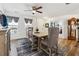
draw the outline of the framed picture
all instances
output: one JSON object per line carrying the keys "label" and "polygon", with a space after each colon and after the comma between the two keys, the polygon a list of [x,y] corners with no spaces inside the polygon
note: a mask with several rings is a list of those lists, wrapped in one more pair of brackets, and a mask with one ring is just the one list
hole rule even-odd
{"label": "framed picture", "polygon": [[45,23],[45,28],[48,28],[49,27],[49,23]]}
{"label": "framed picture", "polygon": [[59,33],[62,34],[62,27],[60,27]]}

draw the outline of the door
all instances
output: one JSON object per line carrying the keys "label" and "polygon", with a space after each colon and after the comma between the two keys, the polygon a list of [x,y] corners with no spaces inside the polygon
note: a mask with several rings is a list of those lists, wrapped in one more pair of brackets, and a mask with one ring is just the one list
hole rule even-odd
{"label": "door", "polygon": [[72,40],[76,40],[76,18],[72,18],[68,20],[68,39]]}

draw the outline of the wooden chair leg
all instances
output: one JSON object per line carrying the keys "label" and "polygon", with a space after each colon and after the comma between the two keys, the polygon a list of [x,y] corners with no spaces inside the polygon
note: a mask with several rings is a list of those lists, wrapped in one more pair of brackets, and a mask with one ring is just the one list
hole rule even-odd
{"label": "wooden chair leg", "polygon": [[52,56],[52,49],[49,48],[49,56]]}

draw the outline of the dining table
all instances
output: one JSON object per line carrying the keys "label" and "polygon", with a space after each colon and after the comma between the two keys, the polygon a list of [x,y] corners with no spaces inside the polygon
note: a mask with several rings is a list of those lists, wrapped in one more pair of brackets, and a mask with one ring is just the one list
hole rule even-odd
{"label": "dining table", "polygon": [[33,36],[37,38],[38,44],[37,43],[38,47],[38,52],[40,50],[40,46],[42,38],[46,37],[47,35],[48,37],[48,32],[33,32]]}

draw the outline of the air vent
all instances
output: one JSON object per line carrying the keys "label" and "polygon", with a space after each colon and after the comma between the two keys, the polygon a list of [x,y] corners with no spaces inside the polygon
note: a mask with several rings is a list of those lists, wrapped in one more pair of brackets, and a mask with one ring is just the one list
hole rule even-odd
{"label": "air vent", "polygon": [[66,3],[64,4],[69,5],[71,3]]}

